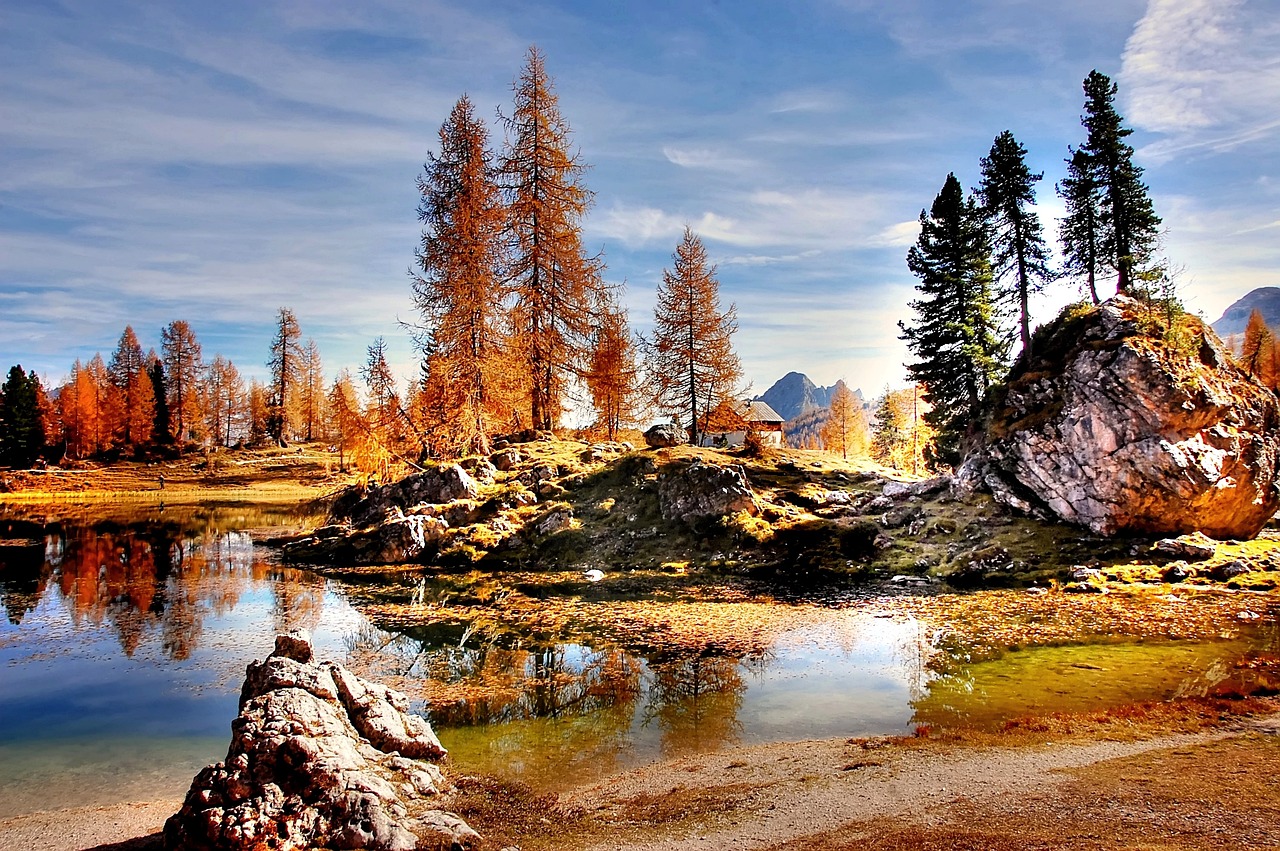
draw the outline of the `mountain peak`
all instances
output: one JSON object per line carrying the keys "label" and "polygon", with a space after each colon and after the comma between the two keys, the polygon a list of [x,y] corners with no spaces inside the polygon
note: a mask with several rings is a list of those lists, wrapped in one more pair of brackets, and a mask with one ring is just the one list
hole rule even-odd
{"label": "mountain peak", "polygon": [[[809,411],[829,407],[832,394],[841,381],[829,387],[818,387],[803,373],[792,371],[782,377],[757,398],[761,399],[787,420],[791,420]],[[860,390],[853,393],[861,400],[862,395]]]}
{"label": "mountain peak", "polygon": [[1224,339],[1232,335],[1243,334],[1249,317],[1254,308],[1258,310],[1269,327],[1280,328],[1280,287],[1261,287],[1251,291],[1239,299],[1226,309],[1221,317],[1212,326],[1215,332]]}

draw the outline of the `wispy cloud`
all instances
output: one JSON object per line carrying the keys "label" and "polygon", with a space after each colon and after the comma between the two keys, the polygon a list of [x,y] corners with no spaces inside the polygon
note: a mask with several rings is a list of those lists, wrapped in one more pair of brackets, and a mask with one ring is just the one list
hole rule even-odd
{"label": "wispy cloud", "polygon": [[1129,118],[1138,126],[1165,136],[1142,150],[1151,161],[1164,161],[1178,156],[1205,152],[1222,153],[1247,144],[1276,139],[1280,126],[1280,64],[1274,46],[1280,42],[1280,8],[1263,0],[1151,0],[1126,45],[1120,77],[1125,90]]}

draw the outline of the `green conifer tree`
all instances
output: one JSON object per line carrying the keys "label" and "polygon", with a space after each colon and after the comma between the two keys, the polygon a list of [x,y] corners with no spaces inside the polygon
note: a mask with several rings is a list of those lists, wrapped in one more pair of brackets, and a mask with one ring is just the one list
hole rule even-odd
{"label": "green conifer tree", "polygon": [[40,414],[40,382],[35,372],[25,373],[20,365],[15,365],[9,371],[6,380],[0,390],[0,464],[15,467],[29,467],[38,456],[44,445],[45,436]]}
{"label": "green conifer tree", "polygon": [[[1094,69],[1084,81],[1085,102],[1082,123],[1087,131],[1087,141],[1081,149],[1090,179],[1098,190],[1101,231],[1099,243],[1101,259],[1117,273],[1117,292],[1133,292],[1137,280],[1150,263],[1157,245],[1161,220],[1155,213],[1146,185],[1141,180],[1143,170],[1133,162],[1134,149],[1125,141],[1134,131],[1123,126],[1123,120],[1113,105],[1118,87],[1105,75]],[[1073,228],[1082,224],[1074,221],[1069,209],[1068,220]]]}
{"label": "green conifer tree", "polygon": [[1067,176],[1055,187],[1065,206],[1066,215],[1059,220],[1059,234],[1062,244],[1064,274],[1083,279],[1093,305],[1100,302],[1097,287],[1097,279],[1102,264],[1102,221],[1101,196],[1088,155],[1083,151],[1069,148],[1071,155],[1067,160]]}
{"label": "green conifer tree", "polygon": [[975,192],[988,220],[993,251],[994,275],[1000,285],[999,296],[1001,300],[1015,302],[1023,351],[1029,353],[1031,349],[1029,302],[1030,295],[1041,291],[1053,277],[1048,267],[1048,254],[1039,217],[1032,208],[1035,204],[1034,184],[1043,178],[1043,173],[1031,173],[1025,162],[1026,150],[1007,129],[995,138],[989,154],[981,160],[981,183]]}
{"label": "green conifer tree", "polygon": [[921,280],[916,289],[923,297],[910,303],[918,319],[910,326],[900,322],[901,336],[918,360],[906,366],[912,380],[925,385],[924,401],[932,407],[923,419],[937,430],[936,451],[938,460],[955,465],[961,458],[963,437],[978,425],[984,396],[1001,371],[1008,347],[997,326],[991,295],[992,279],[989,237],[982,212],[972,198],[966,199],[956,175],[950,173],[930,210],[920,215],[921,234],[907,256],[908,267]]}

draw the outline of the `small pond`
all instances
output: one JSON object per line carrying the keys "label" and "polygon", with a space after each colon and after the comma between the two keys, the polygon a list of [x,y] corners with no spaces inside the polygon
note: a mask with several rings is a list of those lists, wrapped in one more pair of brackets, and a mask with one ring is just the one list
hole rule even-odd
{"label": "small pond", "polygon": [[456,699],[424,708],[462,773],[493,773],[551,790],[583,783],[622,768],[695,751],[774,741],[910,733],[916,725],[996,727],[1008,718],[1045,711],[1093,709],[1202,691],[1229,676],[1233,661],[1270,638],[1258,635],[1212,642],[1124,642],[1028,649],[974,664],[929,665],[940,651],[938,634],[909,616],[888,616],[871,605],[828,608],[776,633],[765,650],[735,657],[713,649],[676,652],[530,636],[489,640],[468,625],[383,629],[360,613],[360,589],[273,562],[246,530],[298,522],[289,512],[225,507],[167,511],[112,524],[65,521],[40,528],[0,521],[0,818],[43,809],[181,797],[196,771],[224,755],[246,664],[268,653],[275,632],[298,626],[311,630],[320,653],[418,694],[428,679],[449,684]]}

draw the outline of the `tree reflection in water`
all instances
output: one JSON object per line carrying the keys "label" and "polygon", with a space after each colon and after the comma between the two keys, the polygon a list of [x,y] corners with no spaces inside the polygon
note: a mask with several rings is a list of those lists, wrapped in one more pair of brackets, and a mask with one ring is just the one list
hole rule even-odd
{"label": "tree reflection in water", "polygon": [[77,626],[112,627],[126,656],[133,657],[149,637],[158,638],[162,654],[171,660],[187,660],[200,643],[204,618],[229,613],[249,585],[268,582],[273,592],[273,616],[277,630],[317,624],[323,607],[324,579],[256,559],[250,535],[236,529],[247,523],[244,510],[223,514],[216,509],[180,519],[163,518],[127,523],[62,523],[39,529],[44,547],[0,548],[0,597],[10,622],[17,625],[46,597],[69,607],[72,623]]}
{"label": "tree reflection in water", "polygon": [[605,709],[631,705],[641,692],[642,665],[639,660],[619,648],[596,649],[572,643],[553,643],[528,647],[517,639],[508,641],[457,625],[439,625],[390,634],[368,625],[348,638],[348,657],[363,673],[394,682],[396,686],[427,701],[433,723],[449,726],[489,724],[536,718],[557,718],[586,715]]}
{"label": "tree reflection in water", "polygon": [[644,724],[657,723],[662,731],[663,751],[668,754],[712,750],[737,740],[741,732],[738,714],[742,706],[746,685],[742,678],[740,659],[695,652],[678,658],[656,658],[649,663],[652,676]]}

